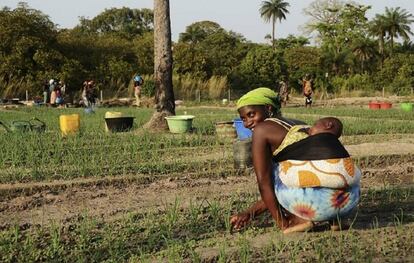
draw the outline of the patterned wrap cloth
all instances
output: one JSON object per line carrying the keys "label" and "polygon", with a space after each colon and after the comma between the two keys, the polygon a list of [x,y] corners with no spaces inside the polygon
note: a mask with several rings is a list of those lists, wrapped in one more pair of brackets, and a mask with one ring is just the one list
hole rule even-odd
{"label": "patterned wrap cloth", "polygon": [[[343,158],[337,158],[322,160],[287,160],[279,162],[273,161],[272,177],[276,196],[281,206],[291,213],[303,219],[316,222],[330,220],[346,216],[356,208],[360,197],[360,180],[361,172],[354,164],[350,156]],[[285,122],[278,119],[267,119],[278,123],[289,130],[293,126],[290,126]],[[281,151],[275,151],[274,156]],[[290,140],[285,146],[291,143]],[[294,141],[299,138],[293,138]]]}
{"label": "patterned wrap cloth", "polygon": [[[333,158],[321,160],[287,160],[279,162],[279,176],[283,184],[289,187],[325,187],[337,189],[345,188],[351,186],[360,182],[361,172],[350,157],[346,156],[345,158]],[[291,127],[280,145],[272,154],[275,156],[289,145],[309,137],[309,136],[305,130],[310,126],[302,125],[296,125]]]}
{"label": "patterned wrap cloth", "polygon": [[308,187],[304,188],[294,187],[289,187],[282,183],[278,174],[279,173],[278,164],[274,162],[272,173],[274,181],[274,187],[277,199],[281,206],[291,213],[303,219],[316,222],[330,220],[343,217],[349,214],[358,204],[360,196],[360,188],[359,183],[344,189],[335,189],[324,187]]}

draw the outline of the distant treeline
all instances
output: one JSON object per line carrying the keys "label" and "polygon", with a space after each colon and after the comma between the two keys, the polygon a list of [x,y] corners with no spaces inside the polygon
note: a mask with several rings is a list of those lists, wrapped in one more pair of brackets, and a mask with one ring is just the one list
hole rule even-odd
{"label": "distant treeline", "polygon": [[[343,4],[332,10],[313,10],[314,14],[325,11],[331,16],[310,21],[306,26],[315,36],[316,46],[310,46],[308,37],[289,35],[272,43],[261,44],[248,41],[240,34],[223,29],[219,24],[211,21],[200,21],[187,26],[186,31],[180,34],[178,42],[173,44],[174,68],[174,88],[178,99],[193,98],[197,92],[201,92],[204,98],[220,98],[226,95],[228,90],[235,94],[260,86],[276,87],[280,80],[287,80],[291,88],[300,93],[300,81],[307,74],[313,78],[316,90],[331,93],[359,91],[368,94],[384,89],[388,92],[402,95],[410,93],[414,84],[414,44],[410,41],[412,17],[406,10],[398,8],[386,9],[384,14],[378,14],[371,21],[366,18],[367,6]],[[131,94],[132,77],[137,73],[144,75],[150,80],[153,73],[153,12],[149,9],[111,8],[91,19],[82,18],[74,29],[58,29],[48,16],[22,2],[14,10],[4,7],[0,12],[0,95],[4,97],[24,97],[25,90],[29,90],[30,94],[41,94],[45,82],[52,78],[62,80],[67,84],[67,90],[77,96],[85,79],[93,79],[106,96],[126,96]],[[148,95],[153,94],[154,85],[149,81],[146,91]],[[397,37],[404,41],[396,42]]]}

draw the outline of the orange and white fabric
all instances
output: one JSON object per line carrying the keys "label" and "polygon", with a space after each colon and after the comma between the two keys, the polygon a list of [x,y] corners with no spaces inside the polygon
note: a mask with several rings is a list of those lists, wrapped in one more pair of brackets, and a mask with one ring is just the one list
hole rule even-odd
{"label": "orange and white fabric", "polygon": [[288,160],[280,162],[278,168],[278,172],[280,179],[286,186],[291,187],[305,188],[308,187],[323,187],[337,189],[345,188],[357,184],[359,184],[361,175],[360,169],[356,166],[351,158],[349,157],[344,158],[321,160],[313,160],[309,161],[295,160]]}

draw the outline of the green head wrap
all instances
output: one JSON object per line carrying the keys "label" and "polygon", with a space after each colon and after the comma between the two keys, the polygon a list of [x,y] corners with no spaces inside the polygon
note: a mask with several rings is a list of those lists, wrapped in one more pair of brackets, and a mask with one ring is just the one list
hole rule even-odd
{"label": "green head wrap", "polygon": [[258,105],[272,105],[276,113],[280,113],[281,103],[280,105],[280,100],[278,94],[274,91],[268,88],[262,87],[253,90],[247,93],[240,98],[237,102],[237,109],[239,109],[245,106]]}

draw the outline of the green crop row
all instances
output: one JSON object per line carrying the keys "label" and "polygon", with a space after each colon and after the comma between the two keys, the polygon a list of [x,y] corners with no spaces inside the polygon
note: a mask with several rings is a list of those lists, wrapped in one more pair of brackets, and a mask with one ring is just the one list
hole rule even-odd
{"label": "green crop row", "polygon": [[[345,259],[350,262],[393,261],[397,259],[413,259],[414,244],[413,225],[414,217],[412,208],[402,209],[395,204],[409,203],[413,200],[412,189],[382,189],[363,192],[360,212],[352,219],[351,230],[337,233],[331,232],[309,233],[298,238],[281,235],[277,228],[269,227],[269,216],[258,217],[249,229],[239,232],[232,232],[229,220],[230,215],[243,209],[257,198],[256,194],[230,195],[219,200],[213,198],[196,201],[176,198],[174,202],[165,204],[158,209],[125,214],[122,218],[111,221],[90,217],[85,213],[65,224],[53,223],[43,226],[19,226],[18,222],[11,221],[10,225],[3,228],[0,232],[0,262],[36,262],[40,261],[67,262],[149,262],[153,261],[172,262],[190,261],[195,262],[207,261],[222,262],[341,262]],[[358,221],[362,221],[370,226],[364,226],[366,231],[358,231]],[[385,216],[381,211],[388,211]]]}
{"label": "green crop row", "polygon": [[[33,117],[37,117],[46,123],[47,129],[45,133],[6,133],[4,130],[0,131],[0,144],[3,148],[0,152],[0,183],[20,181],[20,182],[75,178],[80,177],[98,177],[140,174],[147,174],[190,173],[204,169],[215,170],[220,170],[232,169],[232,141],[223,142],[215,136],[215,122],[233,120],[236,116],[234,109],[222,108],[183,108],[177,110],[177,114],[190,114],[196,116],[193,125],[195,129],[191,134],[182,134],[174,135],[167,132],[153,132],[140,128],[150,117],[152,111],[148,109],[118,108],[97,108],[95,114],[87,114],[81,109],[61,109],[33,107],[6,111],[0,111],[0,120],[8,124],[15,120],[29,120]],[[310,124],[320,117],[320,113],[327,115],[339,114],[339,110],[344,112],[342,119],[345,127],[344,135],[373,134],[413,133],[414,129],[414,122],[403,120],[366,118],[348,117],[352,115],[354,109],[319,109],[288,108],[286,116],[303,120]],[[135,117],[135,126],[131,132],[121,133],[106,133],[104,129],[104,116],[106,111],[120,111],[127,115]],[[59,130],[59,115],[79,113],[81,117],[81,130],[79,134],[72,136],[62,137]],[[370,110],[359,109],[355,111],[364,111],[371,114]]]}

